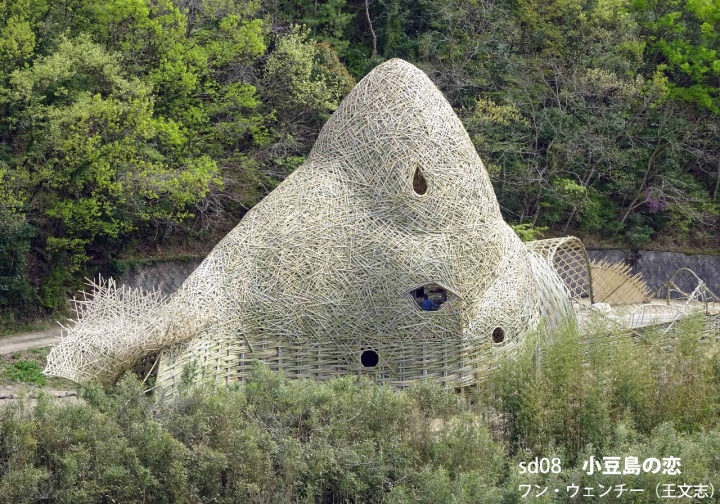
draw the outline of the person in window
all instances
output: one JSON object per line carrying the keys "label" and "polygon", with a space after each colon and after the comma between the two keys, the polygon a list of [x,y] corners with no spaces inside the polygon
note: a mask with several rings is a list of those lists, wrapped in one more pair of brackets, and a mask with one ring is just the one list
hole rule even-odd
{"label": "person in window", "polygon": [[435,311],[439,309],[439,305],[429,298],[427,294],[423,294],[423,299],[420,304],[420,307],[425,311]]}

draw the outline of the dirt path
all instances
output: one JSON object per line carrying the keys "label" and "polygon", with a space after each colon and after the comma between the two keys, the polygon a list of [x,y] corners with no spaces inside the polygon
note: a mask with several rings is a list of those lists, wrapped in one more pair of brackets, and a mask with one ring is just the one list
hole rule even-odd
{"label": "dirt path", "polygon": [[60,342],[61,328],[59,327],[39,331],[0,338],[0,355],[12,353],[32,348],[50,346]]}

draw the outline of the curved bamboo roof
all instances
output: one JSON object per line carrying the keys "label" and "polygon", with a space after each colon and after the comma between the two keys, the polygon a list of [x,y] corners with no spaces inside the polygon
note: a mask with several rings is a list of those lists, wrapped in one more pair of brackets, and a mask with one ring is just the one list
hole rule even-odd
{"label": "curved bamboo roof", "polygon": [[[158,328],[141,342],[107,350],[88,367],[76,370],[66,357],[81,347],[93,354],[86,331],[83,340],[72,335],[81,333],[83,318],[49,357],[48,372],[76,379],[110,379],[151,351],[163,350],[159,365],[158,384],[173,384],[184,373],[224,381],[242,379],[253,359],[260,359],[289,376],[326,378],[351,372],[373,374],[378,380],[403,385],[415,379],[433,377],[450,386],[469,385],[503,353],[514,350],[525,334],[544,320],[551,323],[573,316],[566,288],[546,260],[525,247],[503,219],[487,173],[465,129],[442,94],[419,68],[396,58],[377,67],[358,83],[325,125],[307,161],[243,217],[242,221],[223,239],[171,299],[163,303]],[[115,318],[108,318],[102,339],[123,340],[131,331]],[[420,307],[424,293],[440,308],[429,312]]]}

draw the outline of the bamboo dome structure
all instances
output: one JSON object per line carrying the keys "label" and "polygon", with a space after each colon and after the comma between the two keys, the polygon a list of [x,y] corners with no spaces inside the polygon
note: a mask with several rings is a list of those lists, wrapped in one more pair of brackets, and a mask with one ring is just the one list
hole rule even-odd
{"label": "bamboo dome structure", "polygon": [[[381,382],[402,386],[418,379],[433,379],[453,388],[470,385],[501,356],[516,349],[526,334],[542,324],[552,325],[575,318],[571,301],[590,278],[574,241],[564,254],[560,243],[525,246],[503,219],[487,172],[459,118],[439,90],[421,70],[406,62],[395,58],[380,65],[361,80],[326,123],[306,162],[250,211],[216,247],[170,299],[117,288],[111,284],[97,285],[95,297],[82,302],[80,316],[48,358],[47,373],[81,381],[111,382],[145,356],[158,352],[157,385],[172,387],[183,375],[226,382],[242,380],[256,358],[288,376],[324,379],[349,373],[369,374]],[[563,279],[556,269],[561,255],[573,263]]]}

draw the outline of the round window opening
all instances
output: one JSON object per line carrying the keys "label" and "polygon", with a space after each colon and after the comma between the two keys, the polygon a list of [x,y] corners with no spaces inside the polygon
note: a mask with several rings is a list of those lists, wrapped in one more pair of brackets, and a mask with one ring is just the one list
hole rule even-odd
{"label": "round window opening", "polygon": [[361,355],[361,362],[363,366],[367,368],[370,367],[376,367],[379,362],[379,357],[376,351],[372,350],[365,350]]}
{"label": "round window opening", "polygon": [[493,331],[492,335],[492,339],[494,343],[501,343],[504,341],[505,337],[505,330],[500,327],[496,327]]}

